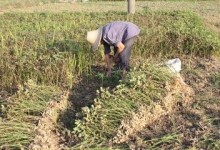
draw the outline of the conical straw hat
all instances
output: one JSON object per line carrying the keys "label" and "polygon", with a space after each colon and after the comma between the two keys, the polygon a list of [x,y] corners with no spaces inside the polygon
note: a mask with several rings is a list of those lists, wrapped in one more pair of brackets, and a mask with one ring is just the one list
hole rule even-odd
{"label": "conical straw hat", "polygon": [[102,27],[100,28],[99,29],[87,32],[87,38],[86,36],[87,41],[91,43],[92,45],[92,50],[95,51],[97,50],[101,40],[102,34]]}

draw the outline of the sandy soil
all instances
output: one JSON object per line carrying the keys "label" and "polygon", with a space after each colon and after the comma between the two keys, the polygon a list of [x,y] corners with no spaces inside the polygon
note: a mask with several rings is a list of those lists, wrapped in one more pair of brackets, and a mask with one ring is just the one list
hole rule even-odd
{"label": "sandy soil", "polygon": [[59,97],[60,101],[58,101],[54,100],[49,103],[46,109],[38,123],[35,130],[35,138],[34,138],[32,143],[29,145],[29,149],[34,150],[60,150],[65,148],[65,146],[61,143],[64,143],[64,138],[57,127],[58,113],[65,110],[67,106],[67,99],[69,94],[67,93]]}

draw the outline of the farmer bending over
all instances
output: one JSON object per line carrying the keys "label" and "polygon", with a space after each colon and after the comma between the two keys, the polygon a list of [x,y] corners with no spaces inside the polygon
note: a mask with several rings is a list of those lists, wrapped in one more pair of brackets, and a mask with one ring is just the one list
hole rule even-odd
{"label": "farmer bending over", "polygon": [[134,24],[129,22],[115,21],[114,21],[96,30],[87,32],[87,41],[91,43],[93,51],[96,51],[100,43],[104,45],[104,48],[105,60],[108,70],[107,72],[107,76],[111,76],[112,71],[111,68],[110,58],[111,56],[110,54],[111,50],[110,46],[114,46],[114,54],[113,58],[115,63],[120,65],[122,68],[124,74],[129,68],[129,59],[131,54],[132,48],[133,45],[136,39],[140,32],[140,29]]}

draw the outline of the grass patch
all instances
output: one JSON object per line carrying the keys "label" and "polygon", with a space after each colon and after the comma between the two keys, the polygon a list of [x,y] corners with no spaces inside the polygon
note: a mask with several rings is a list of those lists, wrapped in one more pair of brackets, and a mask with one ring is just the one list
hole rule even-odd
{"label": "grass patch", "polygon": [[48,86],[39,86],[32,82],[29,82],[29,83],[19,89],[18,93],[11,97],[7,104],[6,116],[0,121],[0,148],[2,148],[23,149],[23,148],[27,149],[28,145],[31,141],[35,135],[34,134],[34,130],[37,124],[39,119],[47,106],[48,102],[52,100],[58,100],[59,97],[62,93],[60,89],[56,87]]}
{"label": "grass patch", "polygon": [[34,136],[33,131],[35,126],[32,124],[27,123],[25,122],[7,121],[2,121],[4,122],[0,122],[0,134],[1,132],[0,139],[1,137],[0,144],[0,148],[2,149],[6,148],[17,149],[21,149],[26,147],[27,149],[27,146],[33,137]]}
{"label": "grass patch", "polygon": [[45,109],[47,105],[48,102],[52,100],[51,99],[57,96],[62,93],[58,87],[42,86],[36,85],[34,82],[30,81],[25,86],[27,87],[21,87],[17,93],[14,97],[15,98],[9,105],[11,106],[8,108],[7,117],[9,119],[13,119],[16,115],[16,119],[22,120],[26,121],[37,122],[39,118]]}
{"label": "grass patch", "polygon": [[218,35],[207,29],[205,27],[200,18],[193,13],[177,11],[171,12],[157,12],[145,11],[147,12],[138,13],[134,15],[127,15],[127,13],[114,12],[102,13],[69,13],[53,14],[49,13],[17,14],[5,14],[0,16],[0,49],[0,68],[5,71],[0,71],[0,88],[12,88],[24,83],[31,79],[40,84],[55,85],[60,86],[71,87],[74,76],[84,73],[88,73],[92,65],[95,61],[99,63],[102,61],[102,48],[100,48],[100,53],[93,54],[90,49],[90,45],[86,42],[85,37],[86,32],[97,28],[111,21],[116,20],[131,21],[138,25],[141,29],[141,33],[134,47],[133,55],[145,57],[158,56],[167,57],[185,53],[193,55],[207,55],[219,52],[220,44]]}
{"label": "grass patch", "polygon": [[[137,133],[143,131],[146,126],[151,124],[158,119],[178,108],[173,106],[180,100],[182,104],[188,98],[183,98],[184,101],[179,97],[178,93],[183,93],[184,90],[175,89],[175,92],[169,96],[166,84],[173,81],[170,80],[174,77],[168,72],[162,68],[156,68],[151,65],[146,65],[144,64],[129,73],[125,79],[111,92],[107,89],[100,88],[99,95],[95,100],[94,104],[90,108],[85,106],[82,110],[83,119],[76,120],[75,124],[76,126],[73,133],[76,134],[80,141],[73,149],[99,148],[108,147],[123,149],[133,146],[132,140]],[[154,147],[159,145],[171,142],[176,138],[177,134],[169,135],[162,137],[152,145],[146,144],[146,150],[150,146]],[[175,97],[173,102],[171,96]]]}

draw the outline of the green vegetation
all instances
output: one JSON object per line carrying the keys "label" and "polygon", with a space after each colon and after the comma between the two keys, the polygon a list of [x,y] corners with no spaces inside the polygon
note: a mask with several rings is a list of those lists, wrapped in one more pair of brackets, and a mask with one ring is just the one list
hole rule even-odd
{"label": "green vegetation", "polygon": [[[165,85],[171,78],[169,74],[165,70],[159,69],[155,69],[150,65],[142,65],[135,70],[128,74],[127,78],[125,79],[110,93],[108,89],[101,89],[97,98],[91,108],[84,107],[82,112],[84,117],[83,120],[76,120],[76,126],[74,129],[74,131],[83,142],[77,145],[76,149],[80,147],[81,149],[106,146],[107,146],[110,139],[115,140],[116,143],[123,139],[120,134],[120,138],[113,139],[117,132],[117,129],[121,123],[122,120],[128,117],[132,117],[132,113],[137,113],[142,106],[148,110],[155,110],[156,104],[162,102],[164,97],[166,96],[166,89],[161,85]],[[140,120],[137,124],[137,131]],[[123,130],[121,134],[125,134]]]}
{"label": "green vegetation", "polygon": [[[210,79],[213,84],[207,84],[205,88],[198,88],[198,83],[204,84],[205,79],[209,79],[209,73],[197,66],[193,64],[189,65],[197,74],[193,74],[191,70],[184,72],[186,79],[194,89],[196,93],[183,82],[162,68],[158,68],[148,62],[148,64],[143,64],[131,71],[117,87],[112,90],[105,88],[101,88],[96,99],[91,107],[86,107],[82,108],[82,112],[78,114],[79,118],[75,123],[76,127],[74,128],[73,135],[77,135],[78,140],[78,144],[72,147],[72,149],[102,149],[106,148],[121,149],[136,149],[140,148],[147,149],[198,149],[202,148],[207,149],[219,149],[220,144],[218,131],[219,129],[219,87],[219,78],[218,73],[210,75]],[[202,68],[203,62],[200,63]]]}
{"label": "green vegetation", "polygon": [[[141,60],[154,57],[154,61],[162,60],[168,57],[189,56],[201,56],[206,57],[220,53],[220,39],[219,35],[206,27],[202,19],[197,15],[188,11],[150,11],[146,6],[144,10],[130,16],[126,12],[111,11],[103,13],[88,13],[84,12],[66,13],[7,13],[0,16],[0,90],[9,92],[12,96],[6,97],[0,96],[0,148],[11,149],[27,149],[30,143],[36,135],[34,131],[48,104],[52,100],[60,100],[63,92],[81,84],[72,85],[82,76],[96,76],[104,86],[107,82],[111,89],[101,88],[92,106],[83,107],[82,112],[78,112],[78,117],[68,136],[74,138],[74,144],[67,145],[74,149],[84,148],[99,149],[115,148],[122,149],[128,148],[161,149],[191,149],[195,148],[214,149],[219,149],[219,137],[217,133],[219,126],[218,108],[206,108],[207,103],[219,104],[218,96],[213,95],[219,88],[219,73],[212,73],[208,78],[202,77],[207,72],[201,72],[193,68],[185,69],[186,78],[193,79],[190,83],[193,88],[198,89],[196,82],[210,80],[211,85],[202,86],[201,89],[208,87],[209,89],[202,93],[200,101],[192,105],[195,109],[191,108],[191,96],[193,95],[186,85],[179,81],[173,83],[175,77],[163,68],[158,68]],[[92,53],[90,46],[85,39],[86,32],[95,29],[114,20],[130,21],[138,25],[142,29],[134,48],[132,55],[136,67],[122,81],[118,82],[120,72],[115,71],[113,77],[109,78],[102,73],[92,71],[92,64],[98,64],[98,67],[103,67],[103,50],[101,46],[97,53]],[[0,6],[8,6],[15,1],[6,2],[0,1]],[[25,1],[25,6],[29,3],[38,4],[43,1],[38,0],[34,1]],[[197,113],[198,109],[202,109],[202,114]],[[180,86],[178,90],[174,90],[176,86]],[[206,132],[206,128],[211,129]]]}
{"label": "green vegetation", "polygon": [[[162,55],[169,56],[181,54],[201,55],[203,56],[219,52],[220,48],[220,40],[218,35],[207,29],[203,24],[200,18],[194,14],[189,12],[146,12],[134,15],[128,15],[124,13],[113,12],[105,13],[66,13],[56,14],[44,13],[40,14],[36,13],[32,14],[5,14],[0,17],[0,22],[1,26],[0,31],[1,38],[0,39],[0,69],[5,72],[0,72],[0,88],[14,87],[25,82],[29,79],[31,79],[38,83],[70,87],[72,86],[72,81],[74,76],[82,73],[89,72],[90,67],[95,60],[100,61],[100,55],[91,53],[90,46],[85,39],[85,35],[87,31],[95,29],[113,20],[121,20],[135,22],[141,29],[141,34],[134,48],[134,56],[140,56],[149,57],[157,55]],[[96,19],[94,20],[94,15]]]}
{"label": "green vegetation", "polygon": [[46,86],[42,86],[36,85],[33,81],[29,81],[24,87],[20,87],[18,92],[7,100],[7,103],[0,105],[5,108],[5,114],[0,121],[0,147],[1,149],[5,148],[20,149],[24,148],[27,149],[28,145],[33,140],[34,136],[34,130],[42,114],[46,108],[49,101],[54,100],[59,100],[62,93],[58,87]]}
{"label": "green vegetation", "polygon": [[29,124],[26,122],[22,123],[24,122],[8,121],[4,122],[0,122],[0,133],[1,133],[0,137],[1,139],[0,144],[0,148],[2,149],[6,148],[17,149],[21,149],[25,147],[27,148],[27,146],[30,142],[34,135],[33,129],[34,131],[34,126],[33,124]]}

